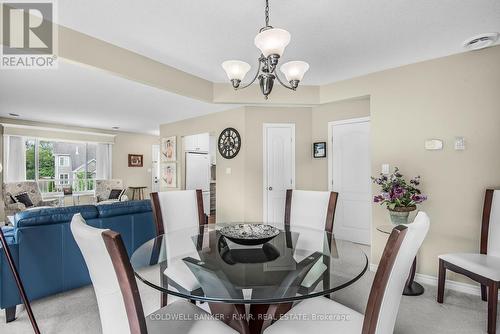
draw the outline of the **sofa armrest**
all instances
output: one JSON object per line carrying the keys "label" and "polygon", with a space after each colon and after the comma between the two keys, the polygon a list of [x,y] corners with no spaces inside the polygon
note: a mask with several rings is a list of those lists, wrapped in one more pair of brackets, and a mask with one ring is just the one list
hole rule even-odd
{"label": "sofa armrest", "polygon": [[22,211],[26,209],[25,205],[21,203],[10,203],[12,204],[7,204],[5,205],[5,209],[6,211],[15,212]]}
{"label": "sofa armrest", "polygon": [[37,206],[57,206],[58,202],[58,199],[49,199],[45,200],[41,200],[40,202],[38,202]]}

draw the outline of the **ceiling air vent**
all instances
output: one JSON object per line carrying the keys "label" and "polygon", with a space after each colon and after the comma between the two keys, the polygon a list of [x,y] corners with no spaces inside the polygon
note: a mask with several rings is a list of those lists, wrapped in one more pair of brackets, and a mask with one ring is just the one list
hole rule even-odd
{"label": "ceiling air vent", "polygon": [[495,32],[493,33],[487,33],[475,36],[467,40],[463,43],[463,47],[467,50],[479,50],[488,47],[492,45],[498,40],[499,34],[500,33]]}

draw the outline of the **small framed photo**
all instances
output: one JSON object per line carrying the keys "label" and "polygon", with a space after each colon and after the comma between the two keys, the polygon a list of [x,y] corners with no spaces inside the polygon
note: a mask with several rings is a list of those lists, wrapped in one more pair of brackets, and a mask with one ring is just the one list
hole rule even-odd
{"label": "small framed photo", "polygon": [[177,168],[176,163],[166,163],[162,165],[161,174],[161,178],[163,185],[167,188],[176,188],[177,186]]}
{"label": "small framed photo", "polygon": [[141,154],[128,154],[128,167],[143,167],[143,155]]}
{"label": "small framed photo", "polygon": [[326,142],[315,142],[317,143],[313,143],[313,157],[316,158],[325,158],[326,156]]}
{"label": "small framed photo", "polygon": [[162,161],[168,161],[166,162],[176,161],[176,136],[170,136],[172,137],[162,138],[161,141],[161,155]]}

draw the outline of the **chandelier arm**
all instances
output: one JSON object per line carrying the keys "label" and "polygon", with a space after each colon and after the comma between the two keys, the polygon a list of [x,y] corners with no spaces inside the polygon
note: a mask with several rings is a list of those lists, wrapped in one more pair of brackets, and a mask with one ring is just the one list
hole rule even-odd
{"label": "chandelier arm", "polygon": [[239,87],[235,90],[240,90],[248,87],[255,82],[259,75],[261,68],[261,62],[259,59],[258,67],[256,73],[254,77],[248,84]]}
{"label": "chandelier arm", "polygon": [[279,83],[286,88],[294,91],[297,89],[293,87],[286,84],[281,80],[279,76],[278,71],[274,71],[275,76]]}

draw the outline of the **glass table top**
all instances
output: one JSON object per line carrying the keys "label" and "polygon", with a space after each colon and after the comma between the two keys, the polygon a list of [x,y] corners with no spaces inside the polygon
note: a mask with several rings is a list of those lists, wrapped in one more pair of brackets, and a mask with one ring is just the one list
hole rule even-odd
{"label": "glass table top", "polygon": [[298,226],[273,225],[280,229],[280,233],[264,245],[246,246],[234,243],[220,234],[220,229],[226,225],[209,224],[205,226],[172,231],[148,241],[139,247],[133,254],[130,260],[137,278],[154,289],[184,298],[193,300],[239,304],[256,304],[281,303],[329,294],[353,283],[367,271],[368,261],[366,254],[354,243],[336,239],[331,233]]}

